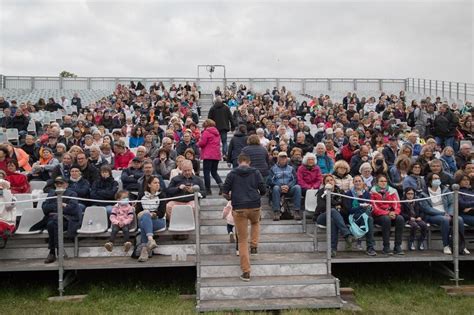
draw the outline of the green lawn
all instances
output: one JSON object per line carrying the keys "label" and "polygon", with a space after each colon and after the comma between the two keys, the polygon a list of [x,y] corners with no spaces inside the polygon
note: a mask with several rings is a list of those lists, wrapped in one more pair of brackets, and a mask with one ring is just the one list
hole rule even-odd
{"label": "green lawn", "polygon": [[[47,301],[47,297],[57,295],[55,279],[57,275],[53,273],[42,273],[1,274],[0,303],[4,307],[0,314],[102,314],[107,313],[122,314],[126,313],[139,314],[189,314],[194,312],[194,300],[181,299],[180,294],[194,294],[194,271],[187,269],[167,269],[165,270],[134,270],[79,273],[79,281],[67,289],[67,294],[87,294],[87,298],[82,302],[69,302],[53,303]],[[384,265],[370,265],[336,266],[335,273],[340,279],[343,287],[351,287],[355,289],[357,302],[363,309],[363,314],[474,314],[474,297],[448,297],[439,286],[445,284],[450,284],[448,277],[435,273],[425,264],[415,265],[406,263],[398,266]],[[301,310],[282,312],[282,314],[351,314],[346,311],[331,311]],[[466,279],[465,284],[474,283],[474,271],[473,264],[465,264],[462,270],[472,269],[472,273],[462,273]],[[179,275],[179,281],[173,280]]]}

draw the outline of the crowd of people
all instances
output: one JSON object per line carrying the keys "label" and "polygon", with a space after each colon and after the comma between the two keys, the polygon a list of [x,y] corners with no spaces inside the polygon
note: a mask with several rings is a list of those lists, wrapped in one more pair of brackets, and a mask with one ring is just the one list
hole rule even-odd
{"label": "crowd of people", "polygon": [[[453,201],[450,191],[454,183],[461,185],[460,216],[461,254],[470,254],[464,243],[464,224],[474,226],[474,190],[474,156],[471,152],[473,135],[471,102],[450,105],[439,98],[409,101],[402,90],[397,96],[381,93],[378,97],[360,98],[354,93],[349,93],[340,101],[323,94],[303,101],[284,87],[257,93],[243,85],[234,84],[214,92],[214,101],[207,117],[201,117],[200,94],[195,83],[166,86],[157,82],[147,89],[139,82],[118,86],[110,96],[86,105],[77,94],[72,100],[39,100],[36,104],[9,102],[0,96],[0,107],[4,114],[0,121],[2,127],[20,129],[19,145],[0,144],[0,175],[13,193],[30,193],[29,181],[46,181],[45,192],[54,197],[58,188],[66,189],[70,196],[92,199],[88,201],[65,199],[66,225],[71,236],[75,234],[85,208],[91,205],[106,206],[113,232],[105,248],[112,251],[118,230],[124,231],[124,251],[132,248],[127,231],[132,216],[136,217],[141,233],[140,261],[146,261],[157,244],[153,237],[154,232],[166,226],[175,204],[195,205],[192,196],[165,202],[159,200],[168,197],[181,197],[192,193],[192,186],[199,185],[203,197],[211,194],[211,176],[219,188],[218,193],[223,194],[224,184],[218,172],[219,161],[224,161],[235,168],[242,153],[250,158],[250,165],[258,170],[267,186],[275,222],[281,219],[281,203],[284,198],[291,198],[293,217],[300,221],[304,208],[304,198],[308,190],[318,189],[318,205],[314,219],[319,224],[325,225],[325,190],[330,189],[335,192],[372,201],[359,201],[332,195],[332,251],[336,254],[339,233],[350,247],[355,236],[347,227],[351,216],[368,215],[367,255],[376,255],[373,237],[374,223],[383,227],[383,254],[403,254],[401,243],[405,223],[410,225],[409,250],[424,250],[427,223],[441,227],[444,254],[451,254]],[[43,224],[50,236],[48,263],[55,261],[57,244],[57,205],[48,199],[43,205],[45,216]],[[36,120],[46,111],[62,111],[63,119],[55,122]],[[38,132],[34,135],[26,133],[26,127],[34,119]],[[390,245],[390,226],[395,226],[395,245],[392,252]],[[424,201],[396,202],[430,196]],[[113,175],[113,171],[121,171],[119,183]],[[134,206],[134,214],[129,207],[136,200],[143,201]],[[229,132],[235,133],[229,143],[227,139]],[[201,160],[204,181],[200,178]]]}

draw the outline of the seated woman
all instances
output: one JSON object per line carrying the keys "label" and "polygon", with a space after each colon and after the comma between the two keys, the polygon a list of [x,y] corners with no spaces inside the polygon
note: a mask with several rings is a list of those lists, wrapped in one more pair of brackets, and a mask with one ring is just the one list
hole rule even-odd
{"label": "seated woman", "polygon": [[[370,214],[371,208],[369,202],[356,200],[357,199],[344,198],[344,208],[347,213],[354,216],[359,217],[362,213],[366,213],[368,216],[368,231],[365,236],[366,237],[367,255],[372,256],[376,256],[375,247],[375,243],[373,234],[374,232],[374,219]],[[361,175],[356,175],[353,180],[354,187],[345,193],[350,197],[355,197],[363,199],[370,199],[370,193],[367,189],[363,179]]]}
{"label": "seated woman", "polygon": [[173,169],[176,167],[176,163],[170,158],[169,151],[163,148],[161,148],[158,153],[158,156],[154,159],[153,164],[154,164],[154,168],[159,175],[160,175],[165,179],[169,180],[171,171]]}
{"label": "seated woman", "polygon": [[343,160],[339,160],[335,163],[334,168],[334,173],[333,171],[335,183],[341,191],[345,191],[349,190],[354,187],[353,186],[353,179],[351,175],[350,174],[350,167],[348,163]]}
{"label": "seated woman", "polygon": [[[90,191],[90,198],[97,200],[115,200],[115,197],[118,191],[118,182],[113,179],[111,166],[107,165],[101,166],[99,179],[93,182]],[[107,203],[99,202],[91,202],[92,205],[104,206],[107,210],[108,217],[110,217],[113,205],[116,203],[114,202]]]}
{"label": "seated woman", "polygon": [[435,158],[433,152],[432,146],[431,146],[427,144],[422,148],[419,156],[416,161],[422,165],[421,176],[426,176],[430,171],[429,162]]}
{"label": "seated woman", "polygon": [[19,172],[19,166],[17,160],[10,160],[7,164],[6,180],[10,183],[11,191],[13,194],[17,194],[30,193],[31,189],[27,176]]}
{"label": "seated woman", "polygon": [[[336,256],[338,240],[338,234],[340,234],[346,239],[346,247],[347,249],[351,248],[354,239],[351,233],[345,223],[341,212],[343,209],[343,201],[341,196],[331,195],[331,258]],[[318,225],[326,225],[326,197],[325,190],[328,189],[335,193],[344,194],[344,192],[337,186],[333,175],[328,174],[324,176],[323,181],[324,187],[317,192],[317,204],[314,219]]]}
{"label": "seated woman", "polygon": [[[467,175],[463,175],[456,178],[456,182],[460,185],[460,192],[465,193],[459,195],[459,214],[463,219],[465,224],[471,227],[474,227],[474,190],[470,183],[471,179]],[[468,194],[468,196],[463,194]]]}
{"label": "seated woman", "polygon": [[[417,231],[420,231],[420,235],[418,239],[418,250],[422,251],[425,249],[424,245],[424,241],[426,237],[428,225],[423,221],[422,215],[423,216],[419,201],[403,202],[402,207],[401,213],[406,222],[410,227],[410,235],[408,247],[410,251],[414,251],[416,249],[415,244],[415,235]],[[416,190],[412,187],[408,187],[404,189],[404,200],[411,200],[415,199],[416,195]]]}
{"label": "seated woman", "polygon": [[443,150],[440,159],[442,163],[443,167],[443,171],[447,172],[448,173],[452,176],[455,174],[458,169],[457,166],[455,158],[455,153],[452,147],[448,146],[446,146]]}
{"label": "seated woman", "polygon": [[409,187],[413,188],[415,191],[418,196],[421,192],[426,191],[426,184],[423,176],[421,176],[422,169],[423,165],[420,162],[416,162],[411,165],[406,177],[404,178],[402,182],[402,186],[404,190]]}
{"label": "seated woman", "polygon": [[322,181],[322,176],[321,171],[316,164],[316,156],[312,153],[307,153],[304,157],[301,166],[297,170],[297,182],[300,186],[302,190],[302,195],[305,196],[308,189],[319,189],[321,185]]}
{"label": "seated woman", "polygon": [[[79,198],[85,198],[85,199],[89,198],[90,192],[90,183],[86,179],[82,177],[82,173],[78,164],[72,166],[70,170],[69,187],[71,190],[75,191]],[[82,211],[84,211],[88,202],[82,200],[78,200],[79,205]]]}
{"label": "seated woman", "polygon": [[[427,176],[427,191],[422,193],[420,197],[431,198],[420,201],[421,208],[425,215],[426,222],[435,225],[440,226],[441,230],[443,246],[443,253],[449,255],[453,254],[449,244],[449,238],[452,231],[449,225],[452,225],[453,207],[453,196],[452,194],[440,196],[443,194],[449,192],[448,188],[442,186],[440,178],[438,174],[429,173]],[[469,251],[465,248],[464,235],[464,219],[459,215],[458,225],[459,223],[459,233],[460,239],[459,250],[461,254],[469,254]]]}
{"label": "seated woman", "polygon": [[135,127],[131,133],[131,137],[129,139],[129,147],[130,149],[139,147],[140,146],[144,143],[144,131],[142,127],[138,126],[136,127]]}
{"label": "seated woman", "polygon": [[146,262],[151,254],[153,249],[157,247],[156,241],[153,238],[154,232],[163,228],[166,227],[165,211],[166,207],[166,202],[160,202],[160,198],[166,198],[165,193],[160,188],[160,181],[158,177],[154,176],[151,176],[146,179],[144,184],[145,188],[144,196],[142,198],[142,208],[144,209],[137,214],[138,225],[141,230],[141,244],[143,244],[138,261],[141,262]]}
{"label": "seated woman", "polygon": [[194,150],[190,148],[189,148],[185,150],[184,155],[186,159],[191,161],[192,163],[193,171],[196,176],[199,176],[200,170],[200,162],[196,157]]}
{"label": "seated woman", "polygon": [[59,165],[59,161],[55,158],[54,158],[52,150],[48,147],[44,147],[40,149],[40,157],[39,161],[33,164],[32,170],[30,174],[28,174],[28,180],[35,180],[46,181],[51,178],[51,174],[57,165]]}
{"label": "seated woman", "polygon": [[[383,247],[383,254],[390,255],[394,253],[398,255],[405,255],[401,247],[402,241],[402,236],[405,222],[402,216],[400,215],[401,211],[398,194],[396,190],[388,185],[388,178],[384,175],[379,175],[376,181],[376,185],[371,190],[372,209],[373,208],[372,214],[374,218],[374,222],[382,227]],[[390,248],[390,229],[393,224],[395,227],[395,244],[393,252]]]}
{"label": "seated woman", "polygon": [[389,171],[390,183],[391,187],[396,188],[400,196],[403,192],[402,184],[404,179],[407,175],[411,166],[411,159],[403,154],[398,156],[394,164]]}
{"label": "seated woman", "polygon": [[369,162],[365,162],[360,166],[359,170],[362,179],[364,183],[367,190],[370,190],[375,183],[375,179],[373,175],[372,174],[372,167],[370,163]]}

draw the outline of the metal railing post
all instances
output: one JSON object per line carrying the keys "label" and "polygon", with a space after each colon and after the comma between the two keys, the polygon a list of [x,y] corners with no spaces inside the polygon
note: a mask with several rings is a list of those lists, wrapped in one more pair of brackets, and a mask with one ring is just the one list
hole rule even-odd
{"label": "metal railing post", "polygon": [[302,82],[302,88],[301,86],[302,90],[302,94],[306,94],[306,79],[302,79],[301,84]]}
{"label": "metal railing post", "polygon": [[458,184],[454,184],[452,187],[454,193],[453,196],[454,207],[453,222],[453,254],[454,276],[454,280],[457,288],[459,285],[459,229],[459,191],[460,186]]}
{"label": "metal railing post", "polygon": [[409,91],[409,79],[405,79],[404,82],[404,89],[405,91]]}
{"label": "metal railing post", "polygon": [[431,98],[432,95],[432,80],[429,80],[429,92]]}
{"label": "metal railing post", "polygon": [[436,80],[435,83],[435,97],[439,96],[438,95],[438,80]]}
{"label": "metal railing post", "polygon": [[91,90],[91,77],[88,77],[87,80],[87,89],[90,90]]}
{"label": "metal railing post", "polygon": [[444,89],[445,91],[445,83],[444,85],[445,81],[442,81],[442,97],[444,98],[445,93]]}
{"label": "metal railing post", "polygon": [[464,83],[464,102],[466,102],[467,98],[467,83]]}
{"label": "metal railing post", "polygon": [[383,91],[383,83],[382,79],[379,79],[379,91]]}
{"label": "metal railing post", "polygon": [[452,97],[452,83],[450,80],[449,85],[449,99],[453,98]]}
{"label": "metal railing post", "polygon": [[456,85],[456,101],[460,100],[459,99],[459,82],[457,82]]}
{"label": "metal railing post", "polygon": [[57,252],[58,260],[58,270],[59,274],[58,285],[59,295],[62,297],[64,293],[64,244],[63,211],[63,195],[66,190],[60,189],[56,190],[57,196],[57,204],[58,234],[58,254]]}
{"label": "metal railing post", "polygon": [[418,77],[418,94],[420,94],[420,80]]}
{"label": "metal railing post", "polygon": [[423,79],[423,94],[426,95],[426,81],[427,80]]}
{"label": "metal railing post", "polygon": [[328,89],[328,91],[331,91],[332,89],[332,84],[331,79],[327,79]]}
{"label": "metal railing post", "polygon": [[357,79],[354,79],[353,82],[353,90],[356,91],[357,91]]}
{"label": "metal railing post", "polygon": [[30,80],[31,91],[32,90],[36,89],[35,88],[35,77],[31,77]]}
{"label": "metal railing post", "polygon": [[199,304],[200,298],[200,282],[201,274],[200,265],[201,261],[200,252],[200,210],[199,197],[200,187],[197,185],[193,186],[194,195],[195,211],[194,210],[195,216],[195,221],[196,243],[195,256],[196,262],[196,298]]}
{"label": "metal railing post", "polygon": [[329,275],[332,273],[331,258],[331,191],[330,189],[326,189],[326,248],[327,269]]}

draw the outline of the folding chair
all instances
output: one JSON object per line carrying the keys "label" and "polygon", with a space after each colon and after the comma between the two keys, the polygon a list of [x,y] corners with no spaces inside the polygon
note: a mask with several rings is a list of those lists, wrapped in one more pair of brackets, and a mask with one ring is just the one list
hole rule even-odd
{"label": "folding chair", "polygon": [[77,232],[77,236],[75,238],[75,256],[77,257],[79,253],[79,244],[78,237],[82,235],[91,235],[103,233],[107,231],[108,227],[108,222],[106,208],[98,206],[92,206],[86,208],[84,214],[81,227]]}
{"label": "folding chair", "polygon": [[44,187],[48,184],[47,183],[46,181],[30,181],[30,186],[32,191],[37,190],[43,191]]}
{"label": "folding chair", "polygon": [[[24,210],[34,208],[32,198],[33,200],[32,194],[14,194],[13,196],[15,197],[17,202],[16,203],[15,202],[17,216],[22,216],[22,214]],[[25,200],[29,200],[31,201],[23,202],[18,202],[19,201],[23,201]]]}
{"label": "folding chair", "polygon": [[19,134],[18,129],[14,128],[7,128],[6,131],[7,141],[15,141],[18,145],[19,143]]}
{"label": "folding chair", "polygon": [[168,230],[171,232],[189,232],[195,230],[195,223],[194,212],[191,206],[187,205],[177,205],[172,208],[172,212],[171,216],[170,223]]}
{"label": "folding chair", "polygon": [[318,191],[317,189],[309,189],[306,191],[305,202],[305,208],[302,215],[303,215],[303,232],[306,232],[306,212],[313,213],[313,215],[314,215],[317,204],[317,197],[316,195]]}
{"label": "folding chair", "polygon": [[15,234],[24,235],[40,234],[43,231],[39,230],[35,231],[30,231],[31,227],[32,227],[43,219],[44,215],[43,211],[41,209],[33,208],[27,208],[29,209],[24,209],[22,215],[19,225],[16,231],[15,230]]}

